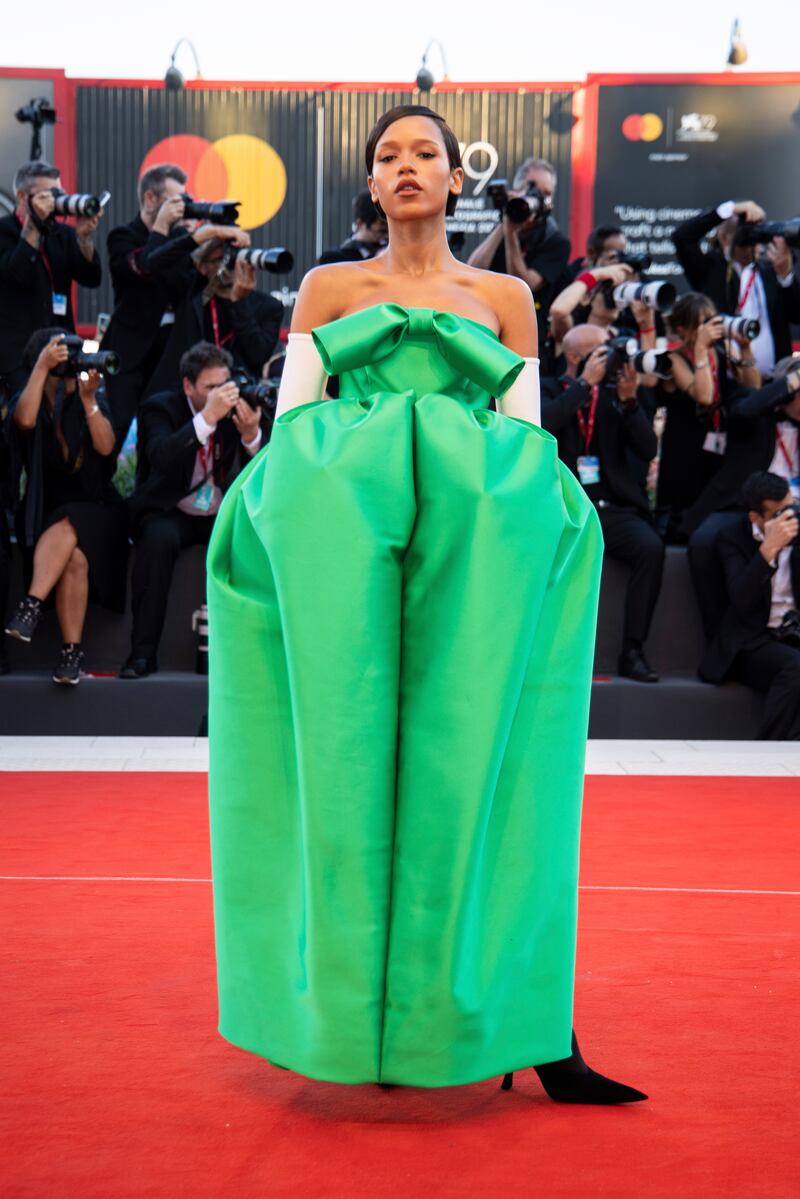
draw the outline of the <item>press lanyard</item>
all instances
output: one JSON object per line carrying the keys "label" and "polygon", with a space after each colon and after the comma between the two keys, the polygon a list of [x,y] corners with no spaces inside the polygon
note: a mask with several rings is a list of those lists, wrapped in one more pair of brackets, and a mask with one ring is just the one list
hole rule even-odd
{"label": "press lanyard", "polygon": [[[38,250],[42,261],[47,271],[50,280],[51,292],[54,292],[54,280],[52,268],[46,253],[44,246],[44,234],[40,232],[40,242]],[[19,213],[15,212],[16,221],[20,224],[21,231],[25,223],[20,219]]]}
{"label": "press lanyard", "polygon": [[576,414],[582,436],[584,440],[585,448],[585,452],[588,453],[594,430],[599,393],[599,389],[598,385],[594,385],[592,389],[592,397],[589,410],[588,423],[583,411],[580,408]]}
{"label": "press lanyard", "polygon": [[794,465],[785,442],[778,427],[776,425],[776,440],[778,445],[789,468],[790,472],[794,470]]}
{"label": "press lanyard", "polygon": [[213,296],[209,302],[209,307],[211,318],[214,342],[217,347],[221,347],[233,339],[233,330],[220,339],[220,332],[219,321],[216,300]]}
{"label": "press lanyard", "polygon": [[198,451],[203,478],[203,482],[209,478],[212,469],[213,461],[214,435],[210,434],[206,444],[200,446]]}
{"label": "press lanyard", "polygon": [[750,268],[751,272],[745,290],[737,302],[736,310],[737,314],[742,312],[754,285],[756,274],[756,268],[753,264]]}

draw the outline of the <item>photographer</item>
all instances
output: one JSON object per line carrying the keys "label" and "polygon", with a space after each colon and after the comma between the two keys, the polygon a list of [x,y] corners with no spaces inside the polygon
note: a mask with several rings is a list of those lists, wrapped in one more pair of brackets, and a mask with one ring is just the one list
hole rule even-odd
{"label": "photographer", "polygon": [[193,275],[189,255],[197,244],[188,233],[183,232],[184,244],[173,267],[154,272],[150,263],[151,254],[167,245],[170,237],[181,233],[179,225],[184,215],[183,195],[187,177],[183,170],[174,164],[154,166],[143,174],[138,183],[139,214],[131,223],[112,229],[107,241],[115,305],[110,324],[103,338],[103,348],[116,350],[123,365],[120,373],[109,380],[107,391],[118,443],[123,441],[149,380],[163,353],[174,317],[173,306],[180,302]]}
{"label": "photographer", "polygon": [[0,375],[7,378],[9,391],[15,392],[24,385],[26,376],[22,363],[26,344],[35,330],[54,325],[74,332],[71,292],[73,282],[94,289],[101,284],[101,265],[92,239],[101,215],[76,217],[74,227],[54,221],[55,189],[61,189],[59,170],[43,160],[25,163],[16,173],[13,184],[17,207],[14,213],[0,219]]}
{"label": "photographer", "polygon": [[133,624],[130,656],[120,670],[120,678],[141,678],[157,670],[157,653],[175,561],[182,549],[194,544],[207,544],[223,494],[266,439],[266,417],[240,397],[237,385],[230,380],[232,357],[226,350],[202,341],[185,353],[180,364],[181,388],[155,395],[145,402],[139,415],[137,485],[130,502],[136,553],[132,581]]}
{"label": "photographer", "polygon": [[[616,336],[625,331],[619,324],[622,312],[613,299],[613,289],[617,286],[638,278],[630,265],[613,263],[583,272],[555,298],[550,307],[550,331],[543,354],[549,353],[556,368],[561,366],[563,340],[570,328],[583,323],[608,331],[610,336]],[[634,326],[640,349],[655,349],[657,331],[656,314],[650,306],[634,300],[625,312]],[[608,251],[615,256],[616,251]]]}
{"label": "photographer", "polygon": [[529,158],[522,163],[514,176],[513,187],[508,193],[510,198],[523,197],[530,194],[529,188],[537,189],[543,205],[541,210],[519,223],[512,221],[507,212],[503,212],[495,228],[473,251],[468,260],[470,266],[514,275],[524,280],[533,292],[539,324],[540,343],[545,340],[550,302],[569,259],[570,245],[568,238],[560,232],[553,217],[549,214],[557,182],[555,167],[542,158]]}
{"label": "photographer", "polygon": [[178,238],[175,245],[168,244],[150,257],[151,268],[158,272],[172,267],[187,241],[195,243],[190,258],[193,268],[182,299],[176,308],[175,317],[164,352],[147,387],[147,396],[177,387],[180,381],[180,361],[187,350],[200,341],[207,341],[229,352],[235,365],[255,376],[260,376],[277,343],[284,312],[282,303],[267,293],[256,290],[256,271],[252,265],[235,257],[231,266],[226,255],[250,245],[249,234],[233,225],[201,226],[185,238]]}
{"label": "photographer", "polygon": [[[771,377],[776,360],[791,352],[790,322],[800,319],[793,290],[794,266],[792,253],[783,237],[774,237],[767,246],[766,259],[757,255],[758,244],[755,238],[757,226],[765,220],[764,210],[751,200],[737,202],[727,201],[677,226],[672,235],[677,256],[690,287],[709,296],[719,311],[758,320],[761,326],[760,336],[752,343],[753,355],[763,376]],[[713,231],[717,230],[707,250],[702,250],[701,241]]]}
{"label": "photographer", "polygon": [[388,228],[385,216],[380,213],[373,202],[369,189],[364,189],[353,198],[353,228],[351,237],[347,239],[336,249],[325,250],[319,258],[317,265],[347,261],[361,261],[374,257],[388,244]]}
{"label": "photographer", "polygon": [[21,443],[22,458],[27,474],[27,485],[18,528],[18,539],[32,558],[32,576],[28,594],[18,605],[6,627],[6,634],[29,643],[42,615],[44,602],[54,589],[56,609],[64,645],[52,678],[58,683],[77,685],[83,660],[81,641],[89,594],[104,605],[121,612],[124,608],[127,549],[127,513],[111,482],[114,469],[114,438],[98,370],[80,371],[60,329],[50,328],[36,332],[26,347],[23,363],[30,374],[24,387],[12,403],[11,420]]}
{"label": "photographer", "polygon": [[657,506],[667,543],[684,545],[698,522],[693,506],[720,468],[726,451],[728,410],[734,399],[748,389],[761,387],[761,377],[751,353],[751,341],[741,333],[735,333],[726,343],[735,345],[740,356],[736,358],[725,352],[724,325],[709,297],[691,291],[681,296],[674,305],[669,320],[670,328],[679,341],[671,355],[672,377],[658,384],[658,403],[666,408],[666,421],[661,440],[657,496]]}
{"label": "photographer", "polygon": [[646,493],[630,467],[629,453],[650,461],[657,453],[657,439],[644,407],[638,402],[640,390],[636,373],[631,363],[616,365],[610,360],[607,331],[587,323],[570,330],[563,339],[566,371],[562,378],[542,381],[542,426],[557,438],[559,457],[578,478],[597,509],[604,536],[606,553],[630,566],[619,673],[640,682],[655,682],[659,679],[646,660],[643,651],[661,584],[664,556],[664,545],[652,526]]}
{"label": "photographer", "polygon": [[767,695],[759,736],[763,739],[800,740],[800,554],[796,551],[800,508],[784,477],[763,470],[748,477],[742,491],[742,502],[747,511],[719,535],[717,545],[730,605],[724,615],[719,633],[709,647],[700,668],[700,676],[708,682],[720,683],[727,678],[737,679]]}

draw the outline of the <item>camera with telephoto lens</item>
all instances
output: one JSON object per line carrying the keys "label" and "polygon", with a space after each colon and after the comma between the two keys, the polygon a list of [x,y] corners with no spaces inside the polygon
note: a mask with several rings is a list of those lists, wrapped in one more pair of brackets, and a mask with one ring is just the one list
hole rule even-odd
{"label": "camera with telephoto lens", "polygon": [[636,255],[621,251],[617,251],[614,265],[627,265],[636,273],[640,274],[649,270],[652,265],[652,257],[647,254],[642,254]]}
{"label": "camera with telephoto lens", "polygon": [[83,216],[92,217],[96,216],[104,209],[111,197],[110,191],[105,191],[97,195],[87,193],[75,194],[69,194],[58,188],[52,188],[51,191],[54,197],[54,204],[53,215],[64,216]]}
{"label": "camera with telephoto lens", "polygon": [[740,223],[734,235],[734,244],[738,246],[755,246],[761,244],[768,244],[774,238],[779,236],[784,238],[789,246],[796,248],[800,247],[800,218],[774,222],[746,222],[740,215]]}
{"label": "camera with telephoto lens", "polygon": [[223,256],[218,273],[232,272],[237,260],[246,263],[258,270],[265,270],[274,273],[287,273],[292,269],[294,258],[290,251],[282,247],[273,247],[266,249],[238,248],[228,243],[225,246]]}
{"label": "camera with telephoto lens", "polygon": [[621,369],[629,362],[639,374],[654,375],[667,380],[673,374],[670,353],[653,350],[640,350],[637,339],[622,335],[609,340],[604,381],[609,382],[615,381]]}
{"label": "camera with telephoto lens", "polygon": [[614,286],[609,279],[601,283],[601,289],[607,309],[624,309],[635,300],[663,313],[668,313],[674,305],[677,295],[675,287],[670,282],[658,281],[643,283],[622,283]]}
{"label": "camera with telephoto lens", "polygon": [[273,416],[276,408],[280,379],[254,379],[243,370],[238,368],[231,376],[231,381],[237,386],[240,397],[254,409],[260,409],[269,416]]}
{"label": "camera with telephoto lens", "polygon": [[83,372],[95,370],[107,375],[115,375],[119,372],[121,364],[118,354],[112,351],[83,352],[83,338],[76,334],[63,334],[61,344],[66,346],[69,352],[69,356],[66,362],[59,364],[51,373],[59,378],[76,377]]}
{"label": "camera with telephoto lens", "polygon": [[31,99],[28,104],[21,107],[15,112],[15,119],[21,123],[30,123],[35,125],[54,124],[56,120],[56,111],[51,101],[45,97],[36,97]]}
{"label": "camera with telephoto lens", "polygon": [[760,334],[761,324],[757,319],[722,314],[719,318],[723,325],[723,337],[728,338],[736,336],[742,336],[751,341],[755,340]]}
{"label": "camera with telephoto lens", "polygon": [[215,202],[195,201],[189,194],[183,194],[181,198],[184,204],[184,212],[183,219],[192,219],[206,221],[220,225],[236,225],[239,215],[238,210],[242,201],[224,200]]}
{"label": "camera with telephoto lens", "polygon": [[546,220],[552,209],[552,199],[548,197],[530,180],[523,196],[509,196],[506,179],[497,179],[490,182],[486,189],[494,207],[515,224],[522,224],[532,216],[537,224]]}

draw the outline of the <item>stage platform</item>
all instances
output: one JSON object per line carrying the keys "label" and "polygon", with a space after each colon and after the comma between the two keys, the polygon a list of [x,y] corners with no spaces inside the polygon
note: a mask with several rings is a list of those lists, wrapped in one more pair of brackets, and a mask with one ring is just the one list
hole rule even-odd
{"label": "stage platform", "polygon": [[[84,642],[89,675],[75,688],[57,687],[49,680],[60,643],[54,611],[48,611],[32,643],[25,645],[5,639],[14,672],[0,679],[0,734],[37,733],[51,735],[163,735],[192,736],[206,730],[207,681],[195,673],[196,644],[191,615],[202,602],[204,591],[204,550],[196,546],[184,553],[177,564],[159,656],[160,672],[143,680],[118,680],[115,673],[129,652],[130,612],[120,616],[92,606],[89,611]],[[715,687],[700,682],[695,672],[705,647],[684,549],[670,547],[667,551],[663,584],[646,649],[650,662],[662,677],[659,684],[638,684],[615,676],[624,605],[626,572],[615,562],[606,561],[601,594],[589,735],[595,737],[748,739],[756,736],[763,699],[738,683]],[[14,599],[21,593],[21,579],[15,579]]]}

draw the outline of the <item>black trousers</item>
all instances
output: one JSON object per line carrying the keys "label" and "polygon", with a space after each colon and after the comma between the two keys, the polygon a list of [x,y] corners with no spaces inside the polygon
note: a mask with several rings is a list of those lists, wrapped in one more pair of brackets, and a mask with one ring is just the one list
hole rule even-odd
{"label": "black trousers", "polygon": [[770,638],[768,643],[738,653],[732,665],[729,676],[743,682],[754,689],[766,694],[762,723],[758,735],[759,739],[780,740],[800,740],[800,649]]}
{"label": "black trousers", "polygon": [[151,514],[144,518],[136,538],[136,553],[132,577],[132,601],[133,619],[130,657],[155,659],[163,628],[169,592],[176,560],[182,550],[192,545],[208,543],[214,521],[214,516],[190,516],[178,508],[168,512]]}
{"label": "black trousers", "polygon": [[725,584],[722,568],[717,551],[717,539],[725,528],[740,520],[742,513],[734,511],[724,511],[710,514],[690,536],[687,552],[688,562],[706,639],[710,641],[718,631],[721,620],[730,602]]}
{"label": "black trousers", "polygon": [[662,581],[665,551],[663,543],[645,514],[633,510],[597,507],[605,542],[605,551],[611,558],[621,561],[630,568],[625,603],[623,633],[625,641],[634,640],[644,642],[647,637]]}

